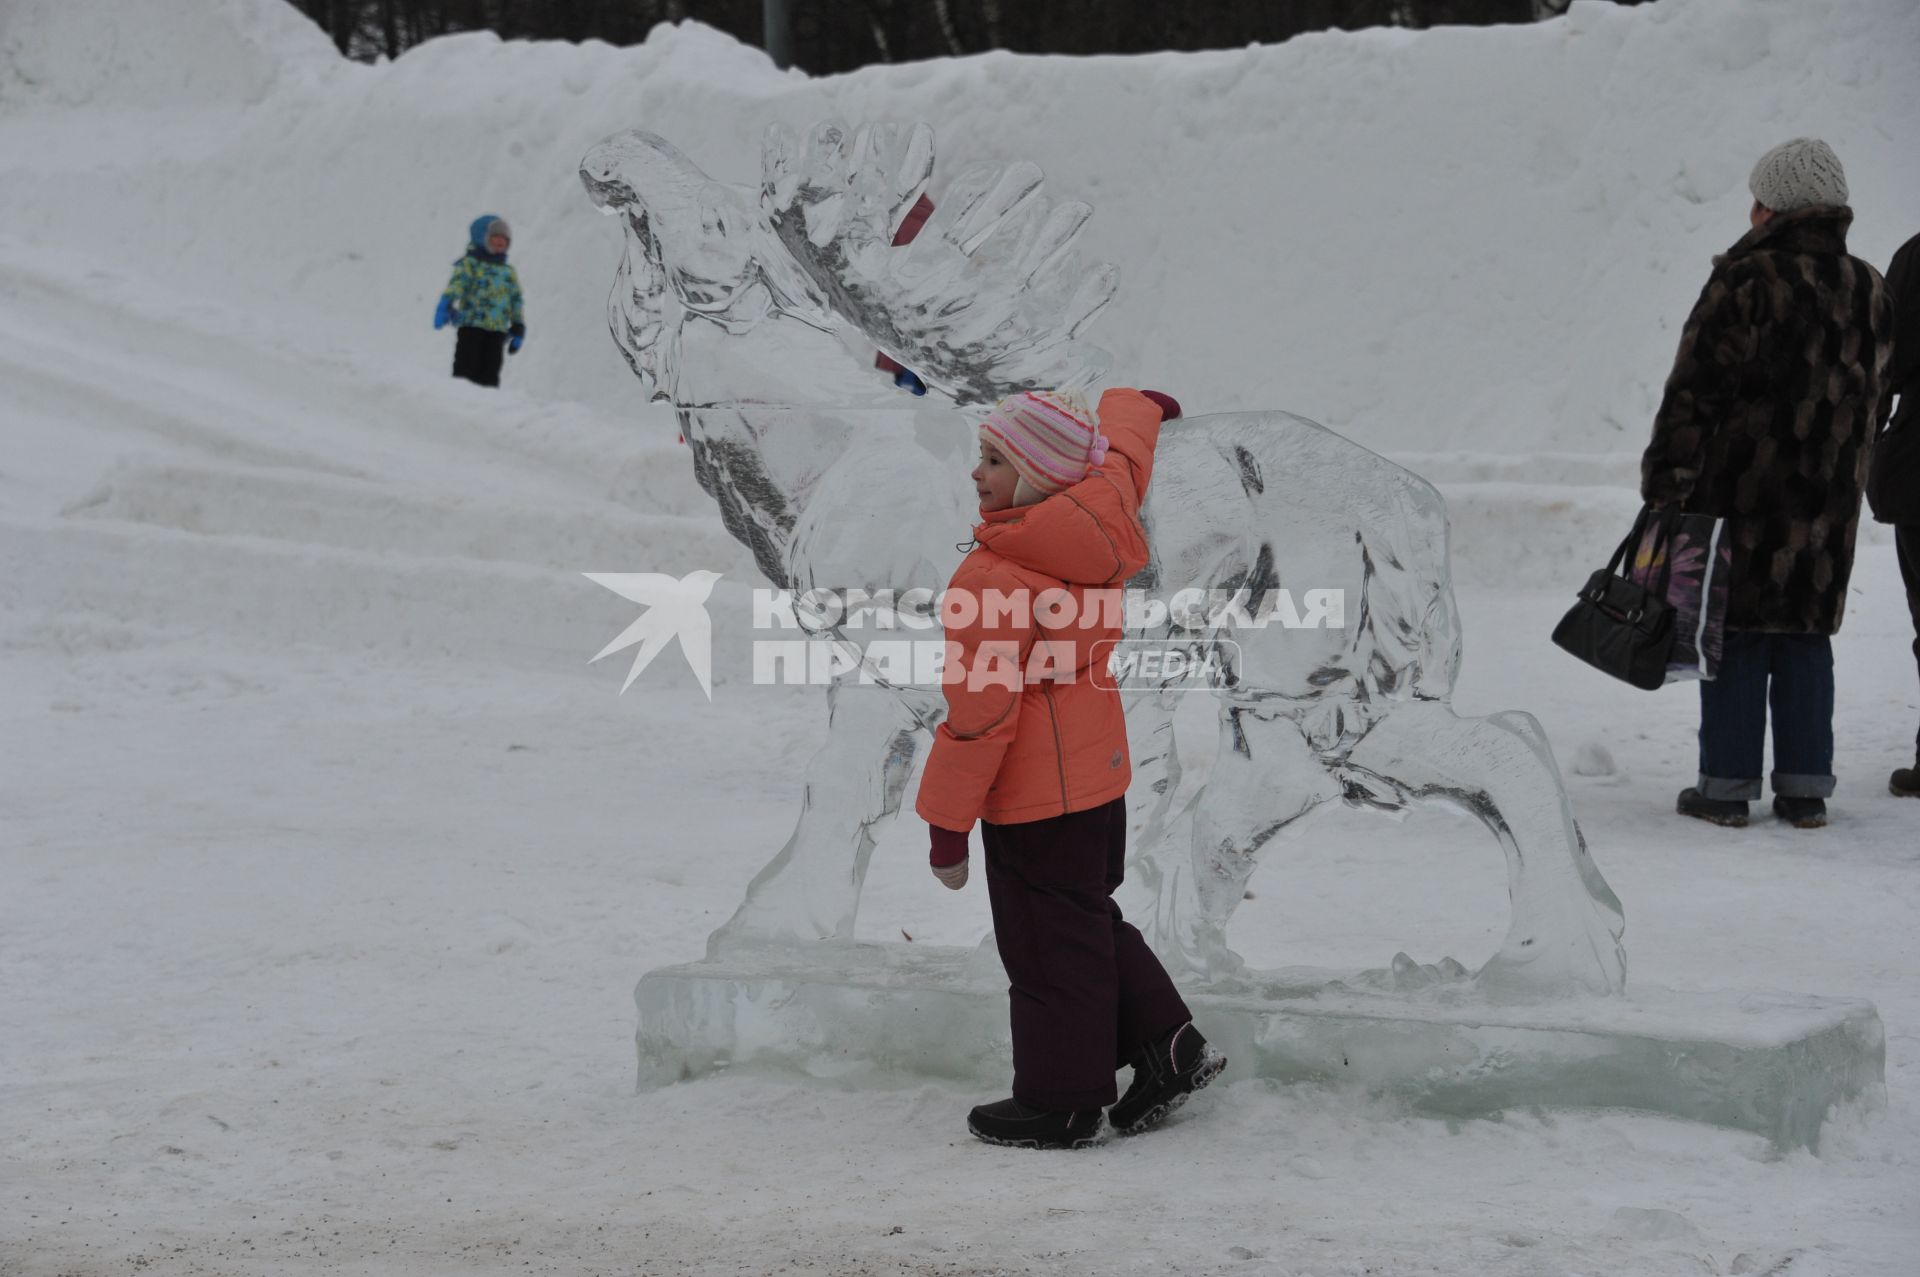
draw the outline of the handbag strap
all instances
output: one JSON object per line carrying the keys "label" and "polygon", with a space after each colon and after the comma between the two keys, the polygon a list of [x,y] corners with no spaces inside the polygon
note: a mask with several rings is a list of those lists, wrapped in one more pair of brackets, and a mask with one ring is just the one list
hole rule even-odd
{"label": "handbag strap", "polygon": [[1626,575],[1620,571],[1631,549],[1638,545],[1644,534],[1646,526],[1653,511],[1651,507],[1643,506],[1629,532],[1610,557],[1605,569],[1608,575]]}
{"label": "handbag strap", "polygon": [[1664,601],[1667,597],[1674,557],[1672,547],[1681,513],[1678,509],[1643,506],[1627,536],[1615,550],[1605,569],[1607,576],[1617,575],[1631,581],[1631,564],[1628,557],[1630,551],[1638,546],[1650,529],[1656,534],[1648,546],[1649,555],[1664,553],[1657,582],[1648,592],[1653,598]]}
{"label": "handbag strap", "polygon": [[[1662,563],[1657,586],[1653,592],[1655,597],[1662,600],[1667,599],[1674,558],[1674,543],[1681,515],[1679,509],[1670,507],[1662,510],[1660,524],[1663,535],[1655,546],[1664,548]],[[1657,548],[1655,552],[1662,552]]]}

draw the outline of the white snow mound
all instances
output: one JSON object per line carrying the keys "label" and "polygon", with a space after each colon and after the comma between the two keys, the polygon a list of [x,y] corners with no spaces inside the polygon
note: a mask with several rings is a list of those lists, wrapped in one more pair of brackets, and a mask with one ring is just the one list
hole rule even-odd
{"label": "white snow mound", "polygon": [[[1121,298],[1097,329],[1133,380],[1172,388],[1196,411],[1288,406],[1389,451],[1615,451],[1639,446],[1684,315],[1711,259],[1745,229],[1747,168],[1767,146],[1799,133],[1825,136],[1845,159],[1856,200],[1855,250],[1880,263],[1920,222],[1920,174],[1895,123],[1920,119],[1920,83],[1911,73],[1920,9],[1909,0],[1667,0],[1640,8],[1581,2],[1566,19],[1527,27],[1329,33],[1231,52],[1080,58],[987,55],[813,79],[776,72],[760,52],[693,24],[661,28],[641,47],[506,43],[482,34],[433,41],[380,68],[341,64],[316,28],[277,0],[15,0],[0,17],[6,115],[0,130],[0,228],[38,248],[137,260],[139,271],[167,287],[237,299],[378,359],[439,368],[448,353],[427,319],[470,219],[489,210],[511,218],[530,307],[531,341],[510,369],[514,385],[540,398],[630,404],[636,388],[601,330],[618,232],[592,212],[573,177],[577,158],[602,135],[640,125],[672,138],[719,178],[754,181],[763,126],[827,116],[928,118],[939,126],[943,175],[984,157],[1036,159],[1060,190],[1093,202],[1092,248],[1123,266]],[[200,104],[199,116],[151,108]]]}

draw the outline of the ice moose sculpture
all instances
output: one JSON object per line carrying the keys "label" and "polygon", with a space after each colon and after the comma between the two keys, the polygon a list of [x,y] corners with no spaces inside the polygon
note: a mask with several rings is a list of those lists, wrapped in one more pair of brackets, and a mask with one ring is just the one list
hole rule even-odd
{"label": "ice moose sculpture", "polygon": [[[801,143],[778,126],[768,133],[758,193],[714,182],[662,137],[634,130],[596,145],[580,166],[590,198],[623,221],[626,248],[609,308],[611,333],[649,392],[674,403],[701,484],[774,586],[904,592],[945,583],[972,512],[960,504],[963,468],[920,443],[902,396],[847,350],[879,348],[918,372],[934,395],[975,410],[1021,388],[1090,384],[1106,374],[1105,357],[1079,339],[1117,286],[1113,267],[1082,260],[1074,245],[1090,209],[1045,198],[1040,171],[1025,162],[963,173],[944,191],[923,234],[896,248],[895,230],[932,180],[932,129],[826,124]],[[1164,596],[1186,587],[1235,591],[1250,614],[1280,589],[1344,591],[1344,627],[1239,629],[1218,703],[1219,750],[1203,790],[1184,819],[1171,808],[1179,771],[1171,694],[1152,685],[1128,691],[1138,813],[1129,910],[1174,970],[1220,982],[1240,969],[1224,934],[1260,852],[1293,823],[1331,802],[1390,810],[1425,801],[1454,804],[1479,819],[1506,854],[1512,918],[1504,943],[1472,979],[1493,997],[1619,992],[1624,984],[1621,907],[1588,855],[1544,734],[1523,712],[1462,719],[1447,704],[1461,653],[1442,498],[1421,478],[1297,415],[1263,412],[1188,418],[1164,430],[1145,514],[1154,559],[1133,585]],[[918,750],[944,712],[939,688],[862,685],[849,677],[832,686],[830,739],[808,767],[805,805],[793,833],[710,943],[710,955],[776,942],[850,938],[876,823],[899,811]],[[1207,639],[1176,611],[1150,637]],[[953,434],[970,447],[967,415],[955,412]],[[830,635],[846,618],[819,618]]]}
{"label": "ice moose sculpture", "polygon": [[[1125,903],[1243,1077],[1354,1083],[1428,1111],[1463,1116],[1538,1104],[1639,1108],[1766,1133],[1782,1146],[1813,1145],[1835,1104],[1883,1093],[1884,1031],[1871,1003],[1793,994],[1695,994],[1623,985],[1622,912],[1588,857],[1543,733],[1524,713],[1463,720],[1447,704],[1460,655],[1442,499],[1418,477],[1299,417],[1269,412],[1189,418],[1163,431],[1145,518],[1154,555],[1134,586],[1165,602],[1185,588],[1229,590],[1256,617],[1284,589],[1344,590],[1343,624],[1315,630],[1231,626],[1232,660],[1216,697],[1219,746],[1196,796],[1175,811],[1181,761],[1170,689],[1127,685],[1137,829]],[[1080,338],[1117,286],[1112,268],[1081,261],[1074,244],[1089,209],[1044,198],[1040,172],[1027,163],[960,174],[940,193],[937,213],[910,246],[894,247],[894,231],[931,180],[932,131],[826,125],[801,144],[772,131],[757,194],[713,182],[662,138],[634,131],[599,144],[581,164],[591,198],[621,220],[626,244],[608,315],[615,340],[653,396],[673,402],[701,484],[770,581],[799,595],[819,587],[907,601],[946,582],[972,514],[959,479],[980,407],[1019,387],[1092,384],[1106,375],[1104,358]],[[945,708],[937,687],[877,685],[851,674],[830,686],[830,736],[809,766],[799,822],[700,961],[646,972],[635,991],[642,1084],[757,1062],[845,1079],[880,1071],[1002,1080],[1007,1060],[1005,986],[990,950],[852,942],[875,827],[900,809],[918,751]],[[1403,960],[1368,976],[1244,970],[1224,936],[1257,857],[1282,832],[1334,802],[1386,810],[1439,802],[1475,816],[1506,853],[1512,914],[1502,947],[1476,972]],[[867,356],[877,346],[917,371],[948,410],[907,409]],[[1166,610],[1148,640],[1208,643],[1215,619]],[[825,637],[848,638],[854,617],[803,616]]]}

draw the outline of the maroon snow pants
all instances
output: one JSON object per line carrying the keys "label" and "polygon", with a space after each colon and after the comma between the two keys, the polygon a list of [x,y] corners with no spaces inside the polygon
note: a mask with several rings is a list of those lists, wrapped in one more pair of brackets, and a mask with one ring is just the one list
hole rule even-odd
{"label": "maroon snow pants", "polygon": [[1110,896],[1123,880],[1126,825],[1124,798],[1100,807],[1029,823],[1001,825],[981,822],[987,881],[998,949],[1009,978],[1015,1099],[1042,1110],[1082,1110],[1111,1105],[1117,1098],[1115,1072],[1142,1045],[1188,1021],[1191,1014],[1156,956]]}

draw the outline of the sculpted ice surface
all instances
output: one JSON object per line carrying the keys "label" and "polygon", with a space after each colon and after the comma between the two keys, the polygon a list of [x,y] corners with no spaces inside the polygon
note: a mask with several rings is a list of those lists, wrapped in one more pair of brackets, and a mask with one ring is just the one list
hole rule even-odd
{"label": "sculpted ice surface", "polygon": [[[802,141],[777,127],[768,135],[759,192],[717,184],[663,138],[636,130],[606,140],[583,159],[580,175],[594,201],[621,220],[627,243],[608,311],[613,336],[648,391],[674,403],[701,484],[774,586],[909,594],[947,581],[974,515],[963,478],[979,411],[1020,388],[1098,385],[1110,379],[1107,359],[1082,334],[1116,289],[1117,271],[1078,253],[1086,205],[1050,202],[1039,170],[1022,163],[962,173],[937,192],[935,213],[911,244],[894,245],[895,233],[934,178],[932,130],[823,124]],[[1506,855],[1512,913],[1505,941],[1471,978],[1492,997],[1619,992],[1625,977],[1622,910],[1587,853],[1544,732],[1523,712],[1462,719],[1448,705],[1462,640],[1449,577],[1446,506],[1422,478],[1301,417],[1274,411],[1185,418],[1163,430],[1145,514],[1153,561],[1132,585],[1161,598],[1189,588],[1235,591],[1255,613],[1279,592],[1339,591],[1341,625],[1249,627],[1170,613],[1133,637],[1175,644],[1232,638],[1214,696],[1219,749],[1198,795],[1175,810],[1182,755],[1173,728],[1178,686],[1137,673],[1125,690],[1135,772],[1130,806],[1140,820],[1122,901],[1170,966],[1228,988],[1241,972],[1224,934],[1258,858],[1307,815],[1334,805],[1392,810],[1423,802],[1450,804],[1475,816]],[[830,738],[809,766],[798,824],[709,949],[733,958],[771,944],[851,937],[876,824],[898,813],[918,753],[945,709],[938,688],[864,685],[850,677],[832,687]],[[917,372],[933,393],[912,402],[873,369],[876,348]],[[1448,969],[1401,962],[1378,976],[1389,987],[1448,979]],[[845,618],[817,617],[829,637]]]}

